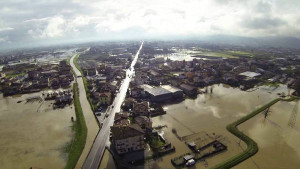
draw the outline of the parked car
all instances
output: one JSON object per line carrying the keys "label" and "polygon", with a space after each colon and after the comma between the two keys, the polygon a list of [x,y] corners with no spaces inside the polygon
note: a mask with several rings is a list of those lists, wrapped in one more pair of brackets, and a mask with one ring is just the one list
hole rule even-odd
{"label": "parked car", "polygon": [[186,166],[191,166],[195,165],[195,160],[193,159],[191,159],[186,162]]}

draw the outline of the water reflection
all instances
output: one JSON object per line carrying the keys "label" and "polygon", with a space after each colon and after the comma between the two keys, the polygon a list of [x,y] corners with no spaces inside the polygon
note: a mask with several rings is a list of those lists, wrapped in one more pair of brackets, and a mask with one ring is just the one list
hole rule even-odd
{"label": "water reflection", "polygon": [[[296,120],[296,123],[294,127],[290,127],[288,124],[292,113],[297,103],[295,102],[279,102],[270,108],[270,114],[265,120],[263,115],[259,115],[245,123],[239,128],[246,133],[258,143],[259,147],[259,152],[252,159],[262,168],[275,168],[279,167],[284,168],[299,168],[300,164],[299,160],[300,158],[300,138],[299,121],[299,116]],[[299,106],[296,111],[299,112]],[[268,161],[268,163],[265,162]]]}

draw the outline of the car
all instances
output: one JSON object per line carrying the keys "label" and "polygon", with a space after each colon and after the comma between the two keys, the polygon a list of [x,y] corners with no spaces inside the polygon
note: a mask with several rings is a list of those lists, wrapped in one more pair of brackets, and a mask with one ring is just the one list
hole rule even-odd
{"label": "car", "polygon": [[186,162],[186,166],[191,166],[195,165],[195,160],[193,159],[191,159]]}
{"label": "car", "polygon": [[109,115],[110,114],[106,114],[105,117],[108,117]]}
{"label": "car", "polygon": [[96,117],[97,116],[101,116],[101,112],[95,112]]}

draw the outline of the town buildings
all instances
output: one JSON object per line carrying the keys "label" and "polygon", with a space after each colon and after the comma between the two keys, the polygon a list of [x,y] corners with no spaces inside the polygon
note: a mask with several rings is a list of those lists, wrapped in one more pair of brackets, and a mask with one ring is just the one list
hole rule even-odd
{"label": "town buildings", "polygon": [[138,124],[132,124],[128,125],[119,125],[113,126],[111,127],[112,137],[114,139],[112,139],[115,149],[118,154],[124,154],[124,153],[142,150],[146,149],[145,148],[145,144],[144,140],[145,136],[145,132],[142,129]]}

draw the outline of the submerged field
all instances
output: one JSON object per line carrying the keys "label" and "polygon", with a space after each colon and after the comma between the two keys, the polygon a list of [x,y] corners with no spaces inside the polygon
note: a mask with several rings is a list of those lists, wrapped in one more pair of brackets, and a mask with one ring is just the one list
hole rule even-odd
{"label": "submerged field", "polygon": [[[53,110],[51,101],[41,102],[38,101],[26,103],[26,98],[42,94],[40,93],[34,93],[20,96],[8,97],[4,97],[0,94],[0,152],[0,160],[1,168],[17,169],[24,168],[37,167],[46,169],[59,168],[63,168],[66,164],[67,154],[64,150],[73,137],[71,117],[75,116],[73,105],[65,107],[64,109],[57,109]],[[21,104],[17,102],[22,100]]]}
{"label": "submerged field", "polygon": [[[154,161],[149,161],[146,166],[157,168],[174,168],[170,161],[172,158],[177,157],[185,153],[190,152],[189,148],[172,133],[172,129],[175,129],[178,135],[182,137],[188,135],[201,132],[205,132],[209,134],[215,134],[222,137],[222,142],[228,146],[228,150],[227,151],[206,160],[208,168],[212,167],[221,162],[243,151],[246,147],[246,145],[226,130],[226,126],[231,123],[277,97],[277,92],[284,92],[288,93],[288,89],[282,85],[277,88],[263,86],[252,92],[241,91],[238,89],[232,88],[225,85],[213,85],[213,94],[200,95],[195,99],[187,99],[180,103],[163,106],[168,113],[162,116],[152,118],[154,126],[166,124],[168,127],[163,129],[165,138],[170,141],[176,148],[176,152]],[[250,159],[245,162],[246,164],[236,166],[236,168],[252,168],[256,166]],[[198,162],[195,168],[206,168],[203,162]],[[275,111],[284,111],[289,112],[290,108],[285,107]],[[257,117],[264,118],[260,115],[257,115]],[[269,138],[272,139],[276,140],[276,138]],[[259,141],[258,144],[260,146]]]}

